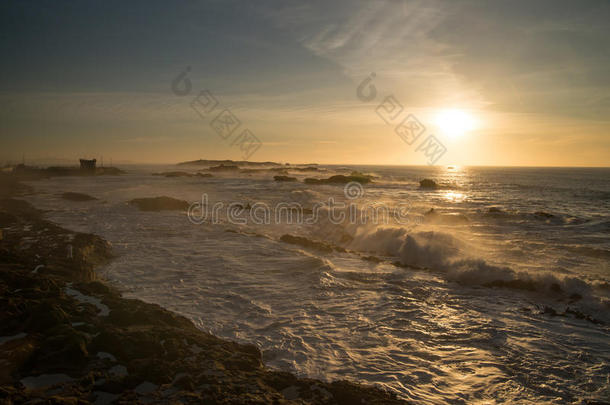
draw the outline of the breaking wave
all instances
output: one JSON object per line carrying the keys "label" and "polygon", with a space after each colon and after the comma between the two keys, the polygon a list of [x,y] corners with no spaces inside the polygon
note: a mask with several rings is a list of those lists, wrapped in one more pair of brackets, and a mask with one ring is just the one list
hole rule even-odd
{"label": "breaking wave", "polygon": [[591,295],[592,286],[581,278],[568,276],[560,277],[549,272],[534,274],[495,264],[486,259],[469,256],[468,251],[472,249],[469,242],[462,241],[455,236],[445,232],[431,231],[409,232],[403,227],[359,228],[348,248],[398,258],[401,265],[444,272],[447,279],[465,284],[522,289],[555,295],[560,294],[581,298]]}

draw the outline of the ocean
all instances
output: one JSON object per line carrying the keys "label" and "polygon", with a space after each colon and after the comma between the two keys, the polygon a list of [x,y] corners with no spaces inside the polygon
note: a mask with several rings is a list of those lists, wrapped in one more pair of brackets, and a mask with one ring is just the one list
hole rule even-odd
{"label": "ocean", "polygon": [[[273,181],[274,171],[215,171],[212,177],[153,177],[152,172],[184,170],[195,172],[203,167],[126,165],[126,176],[58,177],[29,183],[37,191],[26,199],[47,212],[45,217],[73,230],[98,234],[112,243],[116,258],[97,272],[130,296],[157,304],[189,317],[198,327],[220,337],[258,345],[267,366],[325,380],[344,379],[382,386],[406,399],[425,404],[524,403],[584,403],[588,400],[610,400],[610,168],[546,168],[319,166],[317,171],[290,171],[288,175],[300,181]],[[143,212],[126,203],[133,198],[168,196],[193,203],[188,211]],[[304,184],[305,177],[323,178],[355,172],[373,176],[368,184]],[[83,192],[99,199],[92,202],[72,202],[61,199],[61,192]],[[438,188],[420,188],[419,180],[434,179]]]}

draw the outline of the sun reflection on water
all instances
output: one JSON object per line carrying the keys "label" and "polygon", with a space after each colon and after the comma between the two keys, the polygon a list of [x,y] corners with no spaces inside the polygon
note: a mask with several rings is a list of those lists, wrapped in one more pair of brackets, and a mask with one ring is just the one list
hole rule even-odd
{"label": "sun reflection on water", "polygon": [[448,191],[444,194],[444,198],[449,201],[454,202],[462,202],[466,199],[466,195],[465,194],[453,191]]}

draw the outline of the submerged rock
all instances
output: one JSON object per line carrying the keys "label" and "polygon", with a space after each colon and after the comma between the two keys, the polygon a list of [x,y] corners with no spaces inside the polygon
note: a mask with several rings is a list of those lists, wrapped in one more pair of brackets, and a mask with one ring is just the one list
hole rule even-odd
{"label": "submerged rock", "polygon": [[316,242],[304,237],[295,236],[286,234],[280,238],[280,241],[287,243],[315,249],[324,252],[329,253],[333,251],[332,247],[328,245],[321,242]]}
{"label": "submerged rock", "polygon": [[286,234],[280,238],[280,241],[287,243],[301,246],[321,251],[322,252],[329,253],[334,250],[342,252],[345,252],[345,249],[336,246],[332,246],[328,244],[322,242],[314,241],[310,239],[303,237]]}
{"label": "submerged rock", "polygon": [[189,208],[189,203],[185,201],[176,199],[170,197],[164,196],[159,197],[149,198],[139,198],[129,201],[129,205],[130,204],[134,205],[143,211],[151,211],[174,210],[185,210]]}
{"label": "submerged rock", "polygon": [[74,192],[65,192],[60,196],[64,199],[71,201],[89,201],[96,200],[96,198],[86,194]]}
{"label": "submerged rock", "polygon": [[452,213],[444,214],[438,213],[433,207],[429,211],[424,214],[424,218],[426,222],[447,225],[462,225],[470,223],[470,219],[463,214],[457,213]]}
{"label": "submerged rock", "polygon": [[153,173],[154,176],[174,177],[192,177],[195,175],[194,174],[182,171],[173,171],[171,172],[165,172]]}
{"label": "submerged rock", "polygon": [[289,170],[294,171],[304,172],[307,171],[319,171],[321,170],[317,167],[309,166],[305,167],[290,167]]}
{"label": "submerged rock", "polygon": [[335,175],[325,179],[307,178],[303,181],[307,184],[346,184],[352,182],[357,182],[362,184],[366,184],[371,182],[370,176],[366,175],[357,174],[348,176],[342,175]]}
{"label": "submerged rock", "polygon": [[534,213],[535,216],[542,219],[550,219],[555,217],[554,215],[543,211],[539,211]]}
{"label": "submerged rock", "polygon": [[427,179],[424,179],[419,182],[420,186],[420,189],[435,189],[439,188],[439,185],[433,180],[429,179],[425,178]]}
{"label": "submerged rock", "polygon": [[489,218],[493,218],[497,219],[504,218],[507,216],[507,212],[506,212],[501,209],[497,207],[490,207],[487,212],[484,213],[483,216]]}
{"label": "submerged rock", "polygon": [[277,175],[279,176],[274,176],[274,180],[278,182],[293,182],[297,181],[297,179],[296,177],[292,177],[281,175]]}

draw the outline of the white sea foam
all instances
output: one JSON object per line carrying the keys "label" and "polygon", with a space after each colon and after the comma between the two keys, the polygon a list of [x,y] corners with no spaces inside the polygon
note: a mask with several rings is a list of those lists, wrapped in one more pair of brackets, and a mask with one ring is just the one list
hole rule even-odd
{"label": "white sea foam", "polygon": [[519,271],[506,266],[494,264],[482,258],[472,257],[467,251],[469,244],[448,233],[436,231],[410,232],[406,228],[396,227],[361,227],[355,234],[354,239],[348,247],[385,255],[398,257],[401,263],[405,265],[439,271],[443,272],[448,279],[464,283],[478,285],[514,286],[524,289],[535,289],[544,293],[557,293],[562,292],[569,295],[576,294],[583,296],[589,296],[592,291],[591,285],[577,277],[564,275],[560,276],[550,272],[530,273],[526,271]]}

